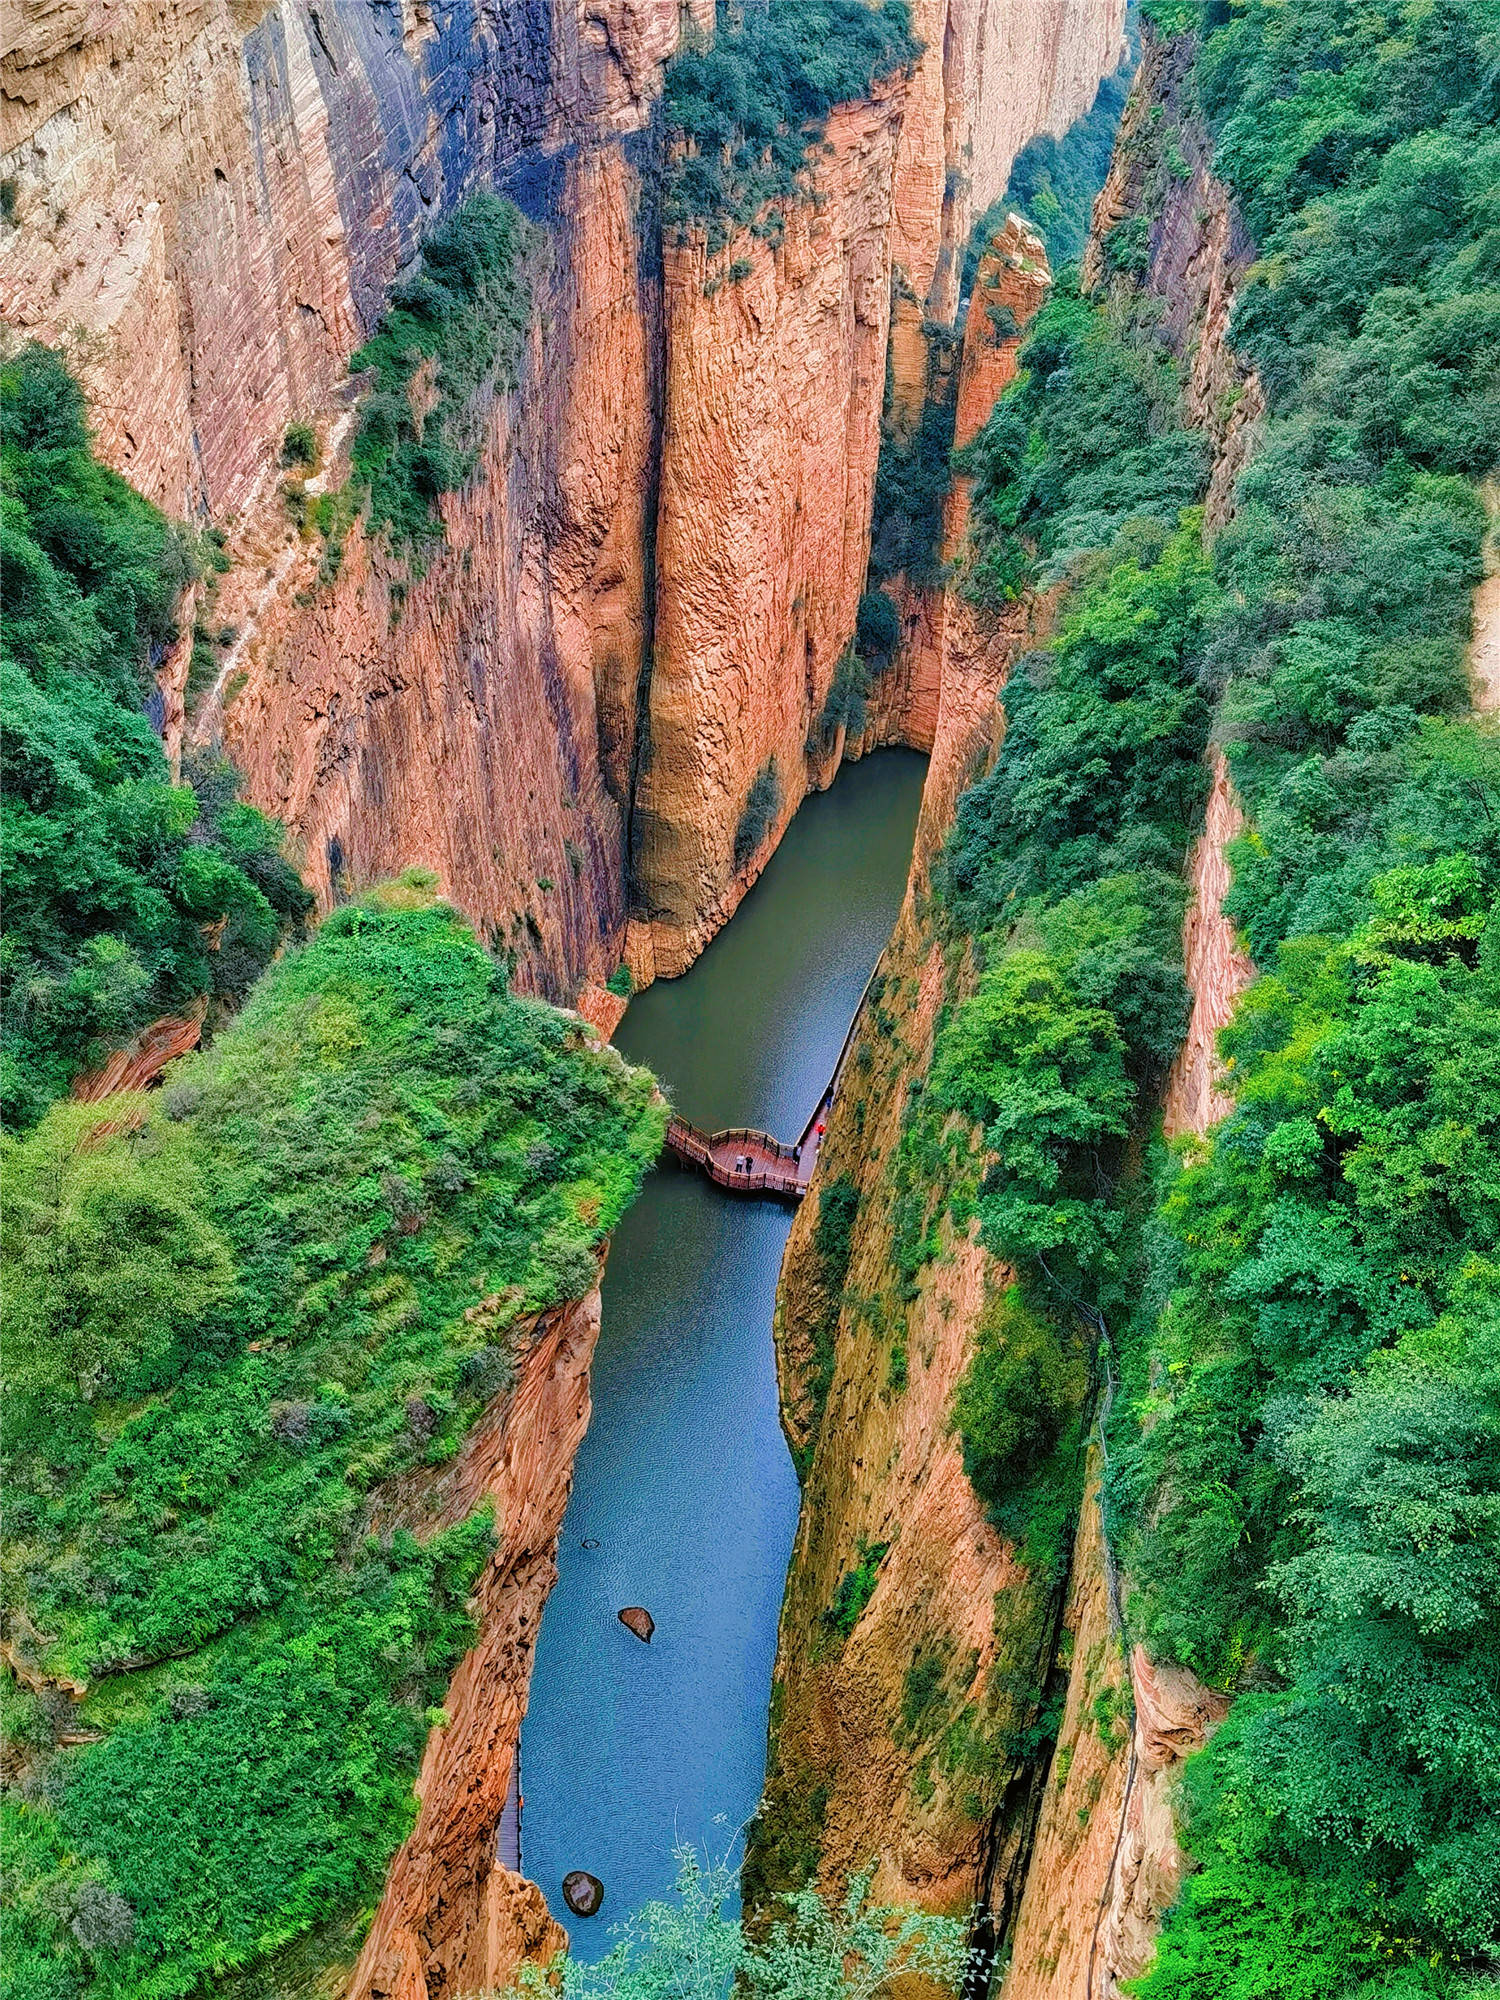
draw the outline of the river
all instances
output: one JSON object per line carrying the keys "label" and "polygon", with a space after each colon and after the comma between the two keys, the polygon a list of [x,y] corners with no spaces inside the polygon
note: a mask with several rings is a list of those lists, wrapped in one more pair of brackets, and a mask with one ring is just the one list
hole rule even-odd
{"label": "river", "polygon": [[[780,1424],[770,1324],[790,1212],[778,1204],[734,1197],[668,1162],[656,1170],[613,1238],[603,1290],[603,1325],[593,1371],[593,1418],[579,1455],[559,1552],[559,1577],[543,1617],[522,1744],[523,1862],[585,1960],[609,1949],[611,1925],[672,1886],[674,1841],[722,1851],[754,1810],[763,1782],[769,1693],[783,1583],[797,1521],[798,1488]],[[745,1123],[794,1140],[827,1081],[863,987],[892,929],[908,870],[925,762],[914,753],[889,751],[845,768],[830,791],[808,798],[733,920],[682,979],[658,983],[632,1002],[615,1041],[629,1060],[652,1067],[685,1117],[706,1130]],[[605,1883],[604,1908],[587,1922],[569,1916],[561,1895],[562,1876],[581,1867]],[[657,1625],[645,1646],[615,1616],[628,1605],[645,1606]]]}

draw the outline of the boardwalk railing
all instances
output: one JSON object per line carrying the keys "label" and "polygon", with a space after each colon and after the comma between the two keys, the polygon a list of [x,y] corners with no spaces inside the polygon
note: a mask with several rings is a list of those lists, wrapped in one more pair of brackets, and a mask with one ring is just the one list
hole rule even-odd
{"label": "boardwalk railing", "polygon": [[678,1159],[701,1168],[715,1183],[737,1192],[766,1193],[799,1201],[804,1190],[799,1171],[798,1148],[783,1145],[768,1134],[749,1128],[730,1128],[708,1135],[675,1114],[669,1121],[665,1137],[666,1146]]}
{"label": "boardwalk railing", "polygon": [[869,992],[878,971],[878,963],[867,981],[844,1038],[830,1081],[811,1115],[798,1144],[788,1147],[764,1132],[751,1128],[731,1128],[708,1135],[675,1114],[670,1118],[665,1137],[665,1147],[684,1163],[697,1166],[720,1186],[739,1193],[763,1193],[800,1202],[812,1175],[823,1133]]}

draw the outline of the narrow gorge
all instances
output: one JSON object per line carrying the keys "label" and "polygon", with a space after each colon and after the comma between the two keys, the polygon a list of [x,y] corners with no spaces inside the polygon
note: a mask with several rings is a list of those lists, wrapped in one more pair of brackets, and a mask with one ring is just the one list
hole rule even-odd
{"label": "narrow gorge", "polygon": [[[5,549],[4,1356],[0,2000],[215,1994],[337,2000],[727,2000],[869,2000],[901,1989],[1018,2000],[1476,2000],[1499,1977],[1500,1285],[1500,749],[1493,724],[1500,146],[1495,0],[1142,0],[588,0],[587,8],[405,0],[21,0],[0,50],[0,365]],[[712,1187],[673,1133],[717,1132],[746,1182]],[[782,1141],[783,1200],[755,1199],[752,1149]]]}

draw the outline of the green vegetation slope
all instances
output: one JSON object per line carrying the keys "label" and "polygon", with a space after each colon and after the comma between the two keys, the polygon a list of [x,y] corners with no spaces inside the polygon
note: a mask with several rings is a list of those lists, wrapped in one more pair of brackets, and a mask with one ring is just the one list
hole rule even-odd
{"label": "green vegetation slope", "polygon": [[[903,1198],[901,1258],[914,1271],[936,1245],[934,1194],[1023,1272],[1024,1333],[980,1354],[954,1408],[973,1477],[1000,1514],[1038,1477],[1080,1311],[1108,1319],[1123,1381],[1112,1419],[1109,1518],[1127,1567],[1130,1635],[1237,1695],[1232,1719],[1187,1774],[1187,1837],[1199,1862],[1139,1992],[1153,2000],[1458,1991],[1500,1951],[1500,809],[1500,736],[1472,712],[1465,653],[1487,522],[1477,483],[1495,470],[1500,376],[1500,19],[1492,0],[1246,2],[1179,17],[1187,90],[1134,127],[1141,197],[1104,242],[1107,281],[1093,298],[1062,285],[1022,350],[1023,373],[964,462],[977,481],[969,590],[996,605],[1039,581],[1066,587],[1056,638],[1012,675],[1007,739],[993,772],[965,795],[943,864],[941,923],[978,953],[978,982],[946,1020],[892,1169]],[[1147,282],[1167,189],[1185,176],[1180,117],[1202,120],[1259,251],[1230,329],[1271,404],[1229,527],[1205,544],[1206,445],[1179,418],[1180,374]],[[1224,1040],[1237,1106],[1208,1142],[1170,1151],[1149,1137],[1160,1084],[1186,1015],[1180,953],[1183,851],[1199,816],[1207,742],[1222,743],[1249,817],[1228,906],[1261,970]]]}
{"label": "green vegetation slope", "polygon": [[0,1111],[7,1125],[27,1128],[75,1075],[144,1024],[207,994],[229,1004],[242,998],[288,926],[298,924],[312,900],[280,852],[280,827],[235,799],[231,773],[209,759],[176,785],[144,709],[161,656],[174,638],[182,591],[220,557],[213,543],[169,522],[91,453],[81,394],[56,354],[30,343],[0,367],[0,722],[3,733],[5,935],[0,957],[4,1026],[0,1046]]}
{"label": "green vegetation slope", "polygon": [[510,1382],[530,1314],[592,1286],[602,1245],[659,1146],[663,1118],[650,1077],[597,1046],[574,1018],[506,994],[502,972],[456,916],[415,883],[345,906],[265,977],[236,1021],[153,1097],[57,1107],[4,1155],[6,1626],[29,1675],[87,1684],[83,1701],[6,1686],[6,1753],[18,1777],[4,1804],[8,1895],[3,1991],[20,1998],[189,1994],[211,1973],[253,1964],[307,1929],[367,1909],[415,1809],[411,1787],[433,1704],[473,1633],[464,1603],[500,1524],[481,1513],[429,1541],[365,1531],[370,1496],[397,1474],[450,1459],[487,1402]]}

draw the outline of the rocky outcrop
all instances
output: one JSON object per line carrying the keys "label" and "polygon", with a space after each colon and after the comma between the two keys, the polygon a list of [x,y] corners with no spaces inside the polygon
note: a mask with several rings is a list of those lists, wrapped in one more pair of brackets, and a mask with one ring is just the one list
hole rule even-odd
{"label": "rocky outcrop", "polygon": [[[899,79],[867,102],[834,110],[815,167],[813,201],[788,204],[784,239],[775,251],[747,231],[711,260],[701,239],[667,249],[665,263],[666,378],[658,535],[658,597],[643,756],[636,798],[635,872],[647,924],[631,944],[632,968],[642,977],[682,972],[735,907],[813,779],[832,774],[819,720],[838,662],[852,635],[866,568],[890,307],[890,187],[905,86]],[[749,855],[736,856],[736,837],[755,775],[775,764],[778,807]]]}
{"label": "rocky outcrop", "polygon": [[1184,925],[1184,966],[1193,1002],[1185,1039],[1170,1072],[1164,1096],[1163,1123],[1166,1137],[1205,1133],[1232,1108],[1232,1099],[1222,1090],[1222,1068],[1216,1050],[1218,1033],[1228,1023],[1235,1001],[1254,976],[1254,965],[1238,945],[1234,926],[1223,913],[1223,902],[1231,883],[1227,848],[1244,830],[1244,818],[1237,801],[1222,750],[1211,750],[1211,783],[1205,813],[1205,825],[1189,856],[1190,902]]}
{"label": "rocky outcrop", "polygon": [[508,1987],[522,1957],[546,1962],[564,1942],[537,1889],[500,1863],[496,1841],[508,1797],[541,1612],[556,1576],[555,1551],[571,1482],[574,1457],[589,1417],[589,1367],[599,1324],[599,1291],[544,1316],[525,1355],[515,1391],[492,1407],[451,1465],[409,1487],[373,1524],[383,1530],[403,1524],[424,1535],[465,1518],[487,1499],[493,1505],[498,1545],[475,1590],[478,1643],[459,1665],[444,1701],[444,1720],[430,1735],[416,1787],[420,1805],[416,1825],[392,1863],[382,1898],[347,1992],[351,2000],[423,2000]]}
{"label": "rocky outcrop", "polygon": [[[943,702],[951,709],[970,685],[992,694],[1000,682],[983,663],[997,646],[1008,661],[1017,633],[1038,607],[1023,607],[1001,619],[977,616],[956,573],[933,587],[898,577],[886,587],[898,608],[901,635],[894,660],[872,693],[869,724],[862,747],[897,741],[932,752]],[[980,253],[956,365],[949,365],[943,340],[926,347],[919,401],[931,397],[952,401],[955,449],[961,449],[983,428],[1000,394],[1015,377],[1025,329],[1046,300],[1052,279],[1043,244],[1021,217],[1011,214]],[[936,759],[923,799],[924,837],[934,848],[946,832],[958,794],[973,767],[947,756]],[[939,561],[950,569],[963,555],[973,481],[957,474],[951,480],[943,511]]]}
{"label": "rocky outcrop", "polygon": [[1148,218],[1147,265],[1141,284],[1159,303],[1161,332],[1184,366],[1183,414],[1202,433],[1212,446],[1213,466],[1204,515],[1211,533],[1232,514],[1234,485],[1254,449],[1257,431],[1267,405],[1257,376],[1229,346],[1228,331],[1237,285],[1254,258],[1254,247],[1225,184],[1213,173],[1211,139],[1201,119],[1186,101],[1184,88],[1194,52],[1191,35],[1161,41],[1148,29],[1143,38],[1142,57],[1121,124],[1109,174],[1096,202],[1081,276],[1087,289],[1104,285],[1109,231],[1131,216]]}
{"label": "rocky outcrop", "polygon": [[1124,55],[1125,6],[1118,0],[1011,0],[1009,5],[987,5],[981,0],[915,0],[912,25],[925,50],[912,81],[896,168],[893,260],[921,317],[951,324],[957,312],[963,252],[974,219],[1004,192],[1016,154],[1041,132],[1060,137],[1091,105],[1101,79],[1115,69]]}
{"label": "rocky outcrop", "polygon": [[181,1015],[161,1017],[138,1032],[123,1048],[113,1052],[102,1064],[75,1077],[70,1094],[75,1101],[94,1104],[119,1093],[143,1090],[156,1081],[169,1063],[199,1046],[207,1011],[207,1000],[200,1000]]}

